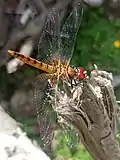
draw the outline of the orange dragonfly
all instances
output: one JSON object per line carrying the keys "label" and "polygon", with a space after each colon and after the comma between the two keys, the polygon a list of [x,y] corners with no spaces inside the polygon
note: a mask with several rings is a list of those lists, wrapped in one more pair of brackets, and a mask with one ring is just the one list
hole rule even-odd
{"label": "orange dragonfly", "polygon": [[72,57],[76,40],[76,36],[81,23],[81,21],[83,14],[83,9],[81,5],[82,4],[79,4],[75,6],[73,10],[68,17],[63,26],[61,30],[60,27],[60,19],[59,15],[54,9],[50,12],[46,18],[45,24],[39,41],[38,48],[38,53],[37,60],[14,51],[8,49],[8,53],[13,56],[19,59],[25,63],[32,66],[45,72],[46,73],[41,73],[37,78],[36,82],[35,83],[34,98],[37,110],[38,121],[40,128],[40,135],[43,142],[43,147],[46,148],[50,148],[50,146],[52,139],[53,134],[52,127],[52,118],[49,113],[50,111],[54,112],[54,110],[50,109],[49,104],[48,92],[50,91],[50,88],[57,86],[59,80],[64,79],[68,81],[68,82],[77,79],[77,80],[81,80],[85,78],[86,74],[85,70],[81,67],[74,68],[70,66],[70,61]]}

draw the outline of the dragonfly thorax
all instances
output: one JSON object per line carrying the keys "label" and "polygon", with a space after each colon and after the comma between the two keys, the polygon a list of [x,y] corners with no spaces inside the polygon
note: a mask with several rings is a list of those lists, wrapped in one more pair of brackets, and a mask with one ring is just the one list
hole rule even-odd
{"label": "dragonfly thorax", "polygon": [[73,68],[69,66],[68,69],[68,74],[70,78],[74,78],[75,74],[76,76],[76,72],[75,68]]}
{"label": "dragonfly thorax", "polygon": [[74,78],[80,80],[84,79],[86,76],[86,72],[83,67],[71,68],[73,67],[62,64],[59,64],[61,65],[57,65],[56,68],[56,73],[55,74],[60,77],[63,78],[68,78],[73,79]]}
{"label": "dragonfly thorax", "polygon": [[61,64],[55,66],[56,70],[55,74],[60,77],[64,79],[69,79],[73,78],[76,74],[76,73],[75,69],[71,67],[61,63]]}

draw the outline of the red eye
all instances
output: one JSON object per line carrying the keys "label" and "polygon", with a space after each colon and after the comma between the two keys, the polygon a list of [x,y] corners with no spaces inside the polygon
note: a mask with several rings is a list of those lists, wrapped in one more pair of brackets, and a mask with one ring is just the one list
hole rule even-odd
{"label": "red eye", "polygon": [[84,79],[86,76],[86,72],[83,67],[77,67],[77,78],[80,80]]}

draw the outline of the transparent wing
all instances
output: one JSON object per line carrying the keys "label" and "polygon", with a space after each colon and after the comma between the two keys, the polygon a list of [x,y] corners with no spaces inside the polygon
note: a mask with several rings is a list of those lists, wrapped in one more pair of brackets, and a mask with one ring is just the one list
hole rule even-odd
{"label": "transparent wing", "polygon": [[71,13],[63,26],[62,30],[61,31],[59,43],[59,53],[62,59],[65,60],[70,60],[72,57],[73,53],[76,40],[77,33],[81,23],[81,21],[83,14],[83,9],[81,5],[82,4],[79,4],[76,6],[75,7]]}
{"label": "transparent wing", "polygon": [[50,78],[50,75],[46,74],[40,74],[36,79],[35,85],[34,88],[34,102],[36,106],[38,122],[40,131],[41,143],[42,146],[41,146],[44,150],[45,152],[49,153],[51,149],[51,145],[53,137],[53,132],[52,125],[55,120],[56,122],[56,117],[54,112],[52,108],[50,102],[49,104],[49,99],[48,95],[50,87],[48,82],[48,78]]}
{"label": "transparent wing", "polygon": [[62,125],[62,131],[65,137],[66,142],[71,152],[71,153],[75,153],[77,151],[77,147],[79,139],[78,140],[78,135],[75,130],[75,129],[66,125]]}
{"label": "transparent wing", "polygon": [[48,15],[46,18],[45,24],[43,28],[42,34],[41,34],[38,46],[38,54],[37,58],[38,60],[42,60],[47,61],[49,59],[50,61],[55,53],[56,55],[57,50],[58,46],[57,48],[58,43],[59,31],[59,14],[53,9]]}
{"label": "transparent wing", "polygon": [[[64,112],[66,112],[65,107],[67,107],[63,105],[67,105],[67,101],[64,95],[70,96],[71,94],[71,86],[68,86],[68,83],[65,81],[61,79],[60,78],[57,84],[57,88],[55,94],[58,95],[54,98],[56,98],[55,105],[57,114],[57,118],[58,122],[60,125],[62,129],[63,134],[65,137],[66,142],[71,152],[71,153],[75,153],[77,149],[78,139],[78,135],[74,127],[69,123],[68,122],[67,118],[68,117],[64,116]],[[61,101],[63,100],[64,102]]]}

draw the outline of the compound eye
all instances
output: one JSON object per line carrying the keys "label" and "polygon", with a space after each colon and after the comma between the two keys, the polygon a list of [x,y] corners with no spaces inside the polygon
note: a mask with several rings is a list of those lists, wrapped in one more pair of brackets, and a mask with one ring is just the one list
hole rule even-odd
{"label": "compound eye", "polygon": [[77,78],[80,80],[84,79],[86,76],[86,72],[83,67],[77,67]]}

